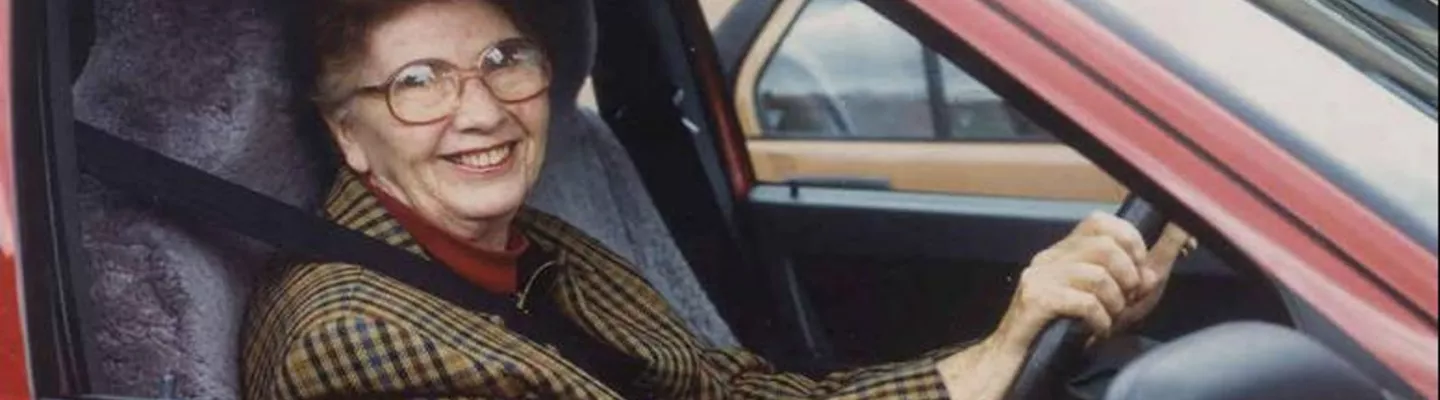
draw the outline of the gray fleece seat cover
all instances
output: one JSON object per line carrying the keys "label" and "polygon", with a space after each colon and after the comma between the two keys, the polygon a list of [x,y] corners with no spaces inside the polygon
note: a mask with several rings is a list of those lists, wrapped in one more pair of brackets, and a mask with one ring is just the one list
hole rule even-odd
{"label": "gray fleece seat cover", "polygon": [[[317,172],[335,168],[317,161],[301,136],[317,132],[295,132],[297,117],[286,105],[293,89],[282,73],[283,37],[280,17],[263,9],[264,0],[97,0],[96,42],[74,89],[76,118],[299,207],[315,207],[326,185]],[[216,228],[194,223],[86,180],[81,187],[82,241],[88,260],[89,287],[78,288],[92,309],[83,319],[86,354],[95,392],[120,395],[156,397],[161,377],[173,373],[179,397],[236,399],[239,385],[239,331],[247,297],[270,253],[267,247]],[[547,164],[531,204],[568,220],[634,262],[699,336],[720,346],[735,346],[733,337],[697,283],[657,213],[623,147],[592,112],[578,108],[575,97],[590,68],[595,49],[593,7],[589,0],[522,1],[522,12],[546,37],[555,59],[554,112]]]}

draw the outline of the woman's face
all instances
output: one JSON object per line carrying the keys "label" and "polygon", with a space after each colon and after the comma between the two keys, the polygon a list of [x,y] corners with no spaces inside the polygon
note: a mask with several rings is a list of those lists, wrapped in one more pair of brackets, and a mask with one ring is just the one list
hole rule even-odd
{"label": "woman's face", "polygon": [[[440,227],[464,240],[480,240],[495,229],[505,229],[539,175],[545,150],[549,115],[548,96],[541,94],[519,102],[499,102],[479,79],[465,79],[457,110],[451,115],[431,123],[413,124],[400,121],[391,112],[384,95],[355,97],[328,121],[348,165],[362,174],[369,174],[372,183]],[[485,1],[463,0],[420,4],[373,30],[366,56],[353,75],[356,87],[381,84],[409,63],[425,59],[437,59],[462,68],[473,68],[478,55],[500,41],[522,36],[506,13]]]}

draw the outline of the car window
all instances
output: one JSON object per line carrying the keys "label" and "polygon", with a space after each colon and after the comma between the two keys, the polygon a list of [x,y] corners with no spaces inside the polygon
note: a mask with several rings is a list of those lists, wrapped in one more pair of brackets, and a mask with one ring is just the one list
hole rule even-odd
{"label": "car window", "polygon": [[[859,0],[779,0],[765,25],[744,45],[745,55],[735,75],[736,110],[747,139],[747,148],[757,182],[797,185],[840,186],[857,189],[1109,203],[1119,201],[1127,191],[1081,154],[1058,141],[1014,109],[1011,104],[965,70],[921,43],[916,37]],[[744,8],[749,2],[735,4],[740,11],[755,12]]]}
{"label": "car window", "polygon": [[1047,137],[1008,106],[1000,97],[953,64],[923,46],[914,37],[857,0],[811,0],[801,11],[760,74],[754,106],[765,137],[891,140],[999,140]]}

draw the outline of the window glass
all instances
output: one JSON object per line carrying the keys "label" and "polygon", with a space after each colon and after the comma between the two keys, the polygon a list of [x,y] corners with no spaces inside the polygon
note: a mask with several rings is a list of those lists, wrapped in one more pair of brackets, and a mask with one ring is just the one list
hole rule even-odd
{"label": "window glass", "polygon": [[1437,54],[1436,6],[1432,0],[1331,0],[1316,2],[1302,2],[1287,0],[1257,0],[1257,5],[1316,41],[1364,72],[1372,79],[1434,117],[1440,101],[1440,92],[1437,88],[1437,67],[1440,63],[1440,58]]}
{"label": "window glass", "polygon": [[938,59],[941,72],[939,86],[944,88],[945,100],[945,114],[948,119],[948,128],[943,131],[947,138],[978,139],[998,139],[1032,137],[1046,137],[1043,131],[1006,104],[1004,100],[982,84],[950,62]]}
{"label": "window glass", "polygon": [[924,46],[917,38],[859,0],[783,0],[750,44],[737,80],[737,100],[747,102],[738,108],[747,138],[747,148],[757,182],[879,190],[1091,202],[1095,204],[1118,202],[1127,191],[1082,155],[1054,139],[964,69]]}
{"label": "window glass", "polygon": [[953,64],[922,46],[917,39],[857,0],[811,0],[796,19],[763,70],[757,88],[756,110],[766,137],[858,139],[937,140],[997,140],[1045,136],[1008,107],[1001,98]]}
{"label": "window glass", "polygon": [[699,0],[700,6],[710,28],[714,29],[735,6],[737,0]]}

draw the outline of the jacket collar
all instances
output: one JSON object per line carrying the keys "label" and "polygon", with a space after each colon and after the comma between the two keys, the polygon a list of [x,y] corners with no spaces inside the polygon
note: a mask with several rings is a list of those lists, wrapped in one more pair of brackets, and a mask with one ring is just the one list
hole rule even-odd
{"label": "jacket collar", "polygon": [[396,218],[384,209],[377,198],[369,191],[359,175],[348,168],[343,168],[337,175],[324,207],[325,217],[330,220],[348,229],[359,232],[393,246],[404,249],[429,260],[430,256],[422,248],[411,234],[404,229]]}
{"label": "jacket collar", "polygon": [[[375,195],[371,193],[359,174],[348,168],[342,168],[337,175],[324,205],[324,214],[326,218],[348,229],[356,231],[383,242],[408,251],[428,260],[433,259],[419,244],[412,235],[403,228],[397,219],[386,210]],[[525,206],[520,210],[514,221],[517,233],[525,235],[529,238],[532,246],[537,246],[546,253],[554,253],[562,259],[566,259],[565,243],[569,243],[583,236],[559,219]]]}

